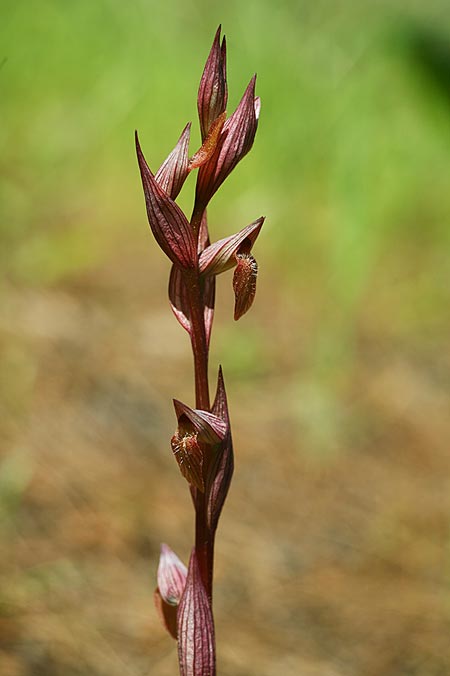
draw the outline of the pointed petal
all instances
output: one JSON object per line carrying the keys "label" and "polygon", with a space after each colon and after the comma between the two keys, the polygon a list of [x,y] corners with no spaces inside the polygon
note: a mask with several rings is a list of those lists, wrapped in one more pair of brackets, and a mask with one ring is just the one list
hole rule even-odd
{"label": "pointed petal", "polygon": [[159,185],[148,166],[141,149],[136,132],[136,148],[143,186],[149,223],[156,241],[172,262],[183,268],[194,267],[196,258],[196,244],[191,227],[182,211],[178,206],[165,192]]}
{"label": "pointed petal", "polygon": [[220,38],[221,26],[218,27],[208,58],[205,65],[199,87],[197,103],[202,137],[202,141],[206,138],[213,122],[225,110],[227,101],[226,62],[226,51],[225,38],[220,46]]}
{"label": "pointed petal", "polygon": [[[190,334],[192,330],[191,323],[191,315],[188,294],[184,280],[182,271],[176,266],[172,264],[169,280],[169,297],[171,308],[176,318],[183,328]],[[211,276],[201,279],[203,290],[204,320],[207,343],[209,345],[214,314],[215,296],[215,277]]]}
{"label": "pointed petal", "polygon": [[223,127],[226,119],[226,112],[224,111],[217,119],[212,122],[209,132],[202,145],[189,162],[189,170],[198,168],[207,162],[213,154],[217,146],[220,136]]}
{"label": "pointed petal", "polygon": [[234,235],[217,241],[205,249],[201,254],[199,260],[199,264],[200,272],[207,275],[218,274],[232,267],[236,264],[236,255],[242,251],[250,251],[260,231],[265,219],[261,217]]}
{"label": "pointed petal", "polygon": [[169,297],[171,308],[176,318],[183,328],[191,335],[191,324],[189,299],[183,276],[181,269],[174,265],[172,265],[169,280]]}
{"label": "pointed petal", "polygon": [[203,452],[197,440],[197,435],[188,434],[184,435],[177,434],[172,437],[171,442],[172,449],[182,474],[191,485],[193,485],[204,493],[203,462]]}
{"label": "pointed petal", "polygon": [[229,489],[234,469],[234,458],[229,416],[223,376],[221,366],[219,372],[217,390],[215,400],[211,411],[226,422],[227,426],[227,433],[222,443],[222,449],[221,453],[218,457],[218,463],[213,475],[214,477],[209,493],[207,509],[207,513],[208,525],[212,531],[216,530],[218,521]]}
{"label": "pointed petal", "polygon": [[161,550],[157,574],[158,588],[162,598],[168,603],[174,605],[178,605],[185,586],[187,571],[186,567],[169,546],[163,543],[161,546]]}
{"label": "pointed petal", "polygon": [[215,666],[215,641],[213,617],[205,588],[202,581],[196,553],[193,549],[190,561],[185,590],[178,611],[178,649],[180,676],[211,676],[216,673]]}
{"label": "pointed petal", "polygon": [[255,87],[256,75],[250,82],[235,112],[226,120],[220,138],[213,156],[200,168],[197,180],[196,191],[196,202],[199,207],[206,207],[210,199],[237,164],[249,151],[252,147],[257,128],[257,120],[255,112]]}
{"label": "pointed petal", "polygon": [[189,162],[188,151],[190,136],[191,123],[187,123],[175,147],[160,167],[155,175],[155,179],[161,188],[170,196],[172,200],[176,199],[189,173]]}
{"label": "pointed petal", "polygon": [[246,313],[253,303],[256,292],[256,282],[258,266],[254,257],[250,254],[238,254],[237,258],[238,262],[233,277],[233,287],[235,295],[235,300],[234,319],[237,320]]}
{"label": "pointed petal", "polygon": [[155,589],[154,596],[154,601],[157,612],[164,627],[175,640],[177,637],[177,614],[178,608],[176,605],[172,605],[166,602],[162,597],[158,588]]}
{"label": "pointed petal", "polygon": [[193,409],[174,398],[174,406],[178,421],[184,416],[191,422],[200,439],[206,443],[213,444],[217,444],[224,438],[226,431],[226,425],[224,421],[211,412],[198,409]]}

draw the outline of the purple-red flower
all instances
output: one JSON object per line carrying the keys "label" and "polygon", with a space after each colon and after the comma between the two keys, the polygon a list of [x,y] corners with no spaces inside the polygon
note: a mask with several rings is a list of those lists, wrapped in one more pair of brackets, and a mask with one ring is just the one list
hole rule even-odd
{"label": "purple-red flower", "polygon": [[156,241],[172,262],[182,268],[186,269],[195,267],[197,258],[196,243],[192,229],[183,212],[159,184],[148,166],[141,149],[136,132],[136,148],[144,192],[149,223]]}
{"label": "purple-red flower", "polygon": [[175,434],[171,440],[172,449],[183,475],[189,483],[204,492],[215,450],[224,438],[227,430],[227,424],[220,418],[208,411],[193,409],[177,400],[173,400],[178,422],[178,426]]}
{"label": "purple-red flower", "polygon": [[264,222],[264,217],[261,217],[234,235],[218,240],[204,249],[199,258],[199,268],[202,275],[206,277],[218,274],[236,266],[233,279],[233,287],[235,294],[235,306],[234,319],[239,319],[252,305],[256,291],[256,280],[258,268],[256,261],[252,255],[251,250]]}
{"label": "purple-red flower", "polygon": [[225,121],[213,155],[199,170],[196,188],[196,208],[204,209],[216,191],[242,158],[249,152],[252,147],[257,128],[260,109],[260,99],[255,97],[256,74],[251,80],[235,112]]}
{"label": "purple-red flower", "polygon": [[201,129],[202,139],[206,138],[214,121],[224,112],[226,108],[228,92],[227,90],[226,67],[226,40],[224,36],[221,44],[220,41],[221,25],[218,27],[211,50],[205,65],[199,87],[197,103]]}
{"label": "purple-red flower", "polygon": [[163,625],[174,638],[177,638],[177,609],[185,587],[187,575],[187,568],[170,548],[166,544],[162,544],[157,576],[158,587],[156,589],[154,595],[154,599],[156,607]]}

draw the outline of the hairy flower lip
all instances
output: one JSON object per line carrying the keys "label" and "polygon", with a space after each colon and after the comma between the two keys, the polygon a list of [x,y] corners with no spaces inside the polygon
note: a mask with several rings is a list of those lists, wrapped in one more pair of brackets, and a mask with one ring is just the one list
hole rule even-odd
{"label": "hairy flower lip", "polygon": [[256,292],[256,281],[258,270],[258,266],[256,261],[250,253],[240,253],[236,255],[237,263],[233,277],[233,288],[235,295],[235,300],[234,319],[237,321],[249,310],[254,300]]}
{"label": "hairy flower lip", "polygon": [[224,238],[213,243],[202,252],[199,258],[199,269],[201,274],[206,275],[215,275],[225,271],[237,264],[236,255],[242,252],[249,253],[254,243],[258,236],[266,217],[261,217],[245,227],[237,233],[231,236]]}
{"label": "hairy flower lip", "polygon": [[137,132],[135,136],[137,156],[142,180],[149,223],[154,236],[160,247],[173,263],[182,268],[194,268],[197,260],[196,243],[192,229],[184,214],[178,206],[157,182],[146,161],[141,149]]}

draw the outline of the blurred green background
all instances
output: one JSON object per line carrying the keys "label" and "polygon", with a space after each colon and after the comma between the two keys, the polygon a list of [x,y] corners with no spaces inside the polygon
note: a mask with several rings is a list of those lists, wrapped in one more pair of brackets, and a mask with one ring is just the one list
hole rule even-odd
{"label": "blurred green background", "polygon": [[[166,541],[187,561],[192,539],[192,511],[188,491],[171,457],[168,441],[175,425],[170,402],[173,396],[192,403],[191,359],[187,337],[172,317],[166,298],[168,264],[149,234],[133,146],[135,127],[151,167],[156,169],[171,149],[188,119],[193,121],[192,153],[199,147],[195,93],[217,24],[221,23],[228,40],[229,113],[255,70],[263,108],[254,149],[218,192],[209,211],[212,237],[232,233],[263,214],[267,219],[254,250],[260,270],[255,308],[237,324],[232,322],[231,278],[220,278],[211,360],[212,374],[222,362],[231,402],[237,469],[218,535],[215,603],[220,673],[224,676],[447,676],[450,670],[450,617],[449,298],[450,13],[446,2],[361,1],[199,2],[129,0],[10,2],[0,1],[0,350],[0,673],[4,676],[168,676],[177,672],[175,646],[160,627],[151,603],[160,541]],[[194,185],[192,176],[178,201],[189,212]]]}

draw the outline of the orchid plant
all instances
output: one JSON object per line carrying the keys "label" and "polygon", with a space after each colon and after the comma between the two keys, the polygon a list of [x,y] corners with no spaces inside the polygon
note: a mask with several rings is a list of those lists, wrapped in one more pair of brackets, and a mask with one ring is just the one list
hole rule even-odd
{"label": "orchid plant", "polygon": [[[195,542],[187,568],[167,545],[163,544],[158,568],[155,603],[164,626],[178,642],[180,676],[214,676],[216,672],[215,642],[212,606],[214,544],[217,525],[230,485],[234,464],[229,414],[222,370],[219,368],[215,397],[211,406],[208,376],[209,346],[214,312],[216,275],[234,267],[233,286],[235,297],[234,319],[239,319],[250,307],[255,297],[257,266],[251,251],[265,219],[261,217],[235,234],[211,243],[207,223],[207,208],[210,200],[231,172],[252,147],[258,124],[260,101],[255,95],[255,75],[251,80],[235,112],[227,118],[226,42],[219,25],[201,78],[197,101],[202,143],[198,151],[189,158],[190,122],[186,125],[175,147],[154,175],[144,158],[136,132],[136,149],[150,227],[157,242],[172,264],[169,282],[169,299],[175,317],[190,336],[194,362],[195,384],[195,408],[174,399],[177,428],[171,440],[172,451],[191,492],[195,513]],[[189,173],[198,168],[194,206],[190,221],[175,201]]]}

